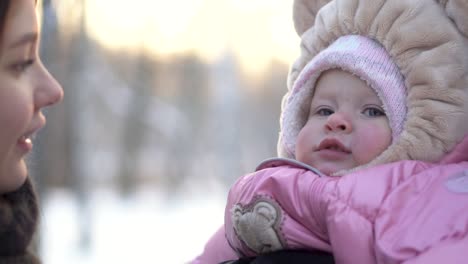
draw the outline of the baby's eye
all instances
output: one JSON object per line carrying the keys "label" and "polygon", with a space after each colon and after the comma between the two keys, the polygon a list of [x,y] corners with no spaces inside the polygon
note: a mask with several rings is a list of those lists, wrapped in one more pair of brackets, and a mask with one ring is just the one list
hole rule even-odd
{"label": "baby's eye", "polygon": [[319,108],[316,112],[317,115],[322,116],[328,116],[333,114],[334,112],[334,111],[328,108]]}
{"label": "baby's eye", "polygon": [[369,117],[375,117],[386,116],[385,112],[382,110],[376,107],[368,107],[363,110],[363,114]]}

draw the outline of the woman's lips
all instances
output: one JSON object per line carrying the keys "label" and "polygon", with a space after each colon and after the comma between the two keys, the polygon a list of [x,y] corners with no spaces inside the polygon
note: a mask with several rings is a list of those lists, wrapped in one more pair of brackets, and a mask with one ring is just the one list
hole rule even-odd
{"label": "woman's lips", "polygon": [[18,139],[17,144],[18,146],[26,152],[30,152],[33,148],[33,140],[38,131],[45,125],[45,120],[39,123],[24,134]]}
{"label": "woman's lips", "polygon": [[32,140],[31,138],[26,136],[23,136],[18,139],[17,143],[20,148],[27,152],[30,152],[32,150],[33,146]]}

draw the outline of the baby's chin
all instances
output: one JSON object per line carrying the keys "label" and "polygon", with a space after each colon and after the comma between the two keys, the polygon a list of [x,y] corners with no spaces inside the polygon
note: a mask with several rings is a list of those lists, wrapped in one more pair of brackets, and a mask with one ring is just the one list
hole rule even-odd
{"label": "baby's chin", "polygon": [[355,167],[349,166],[350,167],[344,166],[339,166],[327,164],[325,165],[324,165],[316,167],[319,171],[328,176],[342,176],[344,173],[349,171],[353,169]]}
{"label": "baby's chin", "polygon": [[319,171],[328,176],[332,176],[335,172],[339,171],[339,169],[328,166],[319,166],[318,169]]}

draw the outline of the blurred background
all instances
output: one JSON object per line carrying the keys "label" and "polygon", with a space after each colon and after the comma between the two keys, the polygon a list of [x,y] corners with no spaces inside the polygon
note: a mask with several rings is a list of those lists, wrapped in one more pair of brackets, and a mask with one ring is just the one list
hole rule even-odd
{"label": "blurred background", "polygon": [[40,133],[29,161],[32,175],[38,187],[41,201],[41,226],[38,238],[38,251],[46,264],[111,263],[185,263],[201,252],[207,239],[223,223],[224,203],[229,187],[239,176],[252,171],[261,160],[276,155],[276,144],[279,127],[280,101],[285,92],[288,68],[298,53],[299,40],[293,29],[291,0],[43,0],[37,5],[41,15],[43,37],[41,47],[42,60],[65,89],[65,100],[59,105],[47,110],[48,125]]}

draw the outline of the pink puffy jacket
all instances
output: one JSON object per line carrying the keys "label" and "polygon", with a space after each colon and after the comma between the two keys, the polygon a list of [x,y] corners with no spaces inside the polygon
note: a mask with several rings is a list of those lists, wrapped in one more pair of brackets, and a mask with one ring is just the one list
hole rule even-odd
{"label": "pink puffy jacket", "polygon": [[332,252],[337,263],[395,263],[465,263],[468,258],[468,137],[449,155],[437,164],[414,161],[403,161],[361,170],[341,177],[321,177],[308,169],[292,164],[282,159],[272,160],[261,165],[260,170],[239,179],[233,186],[229,194],[225,215],[225,225],[211,239],[206,246],[204,252],[193,263],[209,264],[284,248],[319,249]]}

